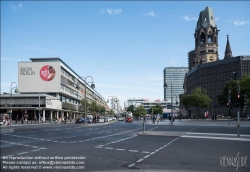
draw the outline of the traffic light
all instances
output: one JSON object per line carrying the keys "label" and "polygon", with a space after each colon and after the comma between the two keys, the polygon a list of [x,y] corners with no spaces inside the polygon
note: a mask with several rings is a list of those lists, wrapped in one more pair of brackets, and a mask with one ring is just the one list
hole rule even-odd
{"label": "traffic light", "polygon": [[237,72],[233,72],[232,75],[232,79],[235,80],[236,80],[238,76],[237,77]]}
{"label": "traffic light", "polygon": [[229,107],[229,103],[227,101],[227,107]]}
{"label": "traffic light", "polygon": [[241,95],[239,94],[237,94],[237,103],[240,104],[241,104]]}

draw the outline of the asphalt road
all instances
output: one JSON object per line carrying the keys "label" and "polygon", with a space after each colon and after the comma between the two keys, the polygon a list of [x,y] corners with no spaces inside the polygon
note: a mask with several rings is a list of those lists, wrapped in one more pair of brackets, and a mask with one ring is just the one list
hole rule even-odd
{"label": "asphalt road", "polygon": [[168,126],[170,125],[146,125],[146,131],[156,132],[160,131],[173,132],[184,132],[185,134],[181,136],[173,136],[169,137],[149,135],[138,135],[138,133],[143,131],[141,121],[127,123],[124,121],[117,121],[110,123],[85,125],[83,124],[56,124],[14,127],[14,132],[10,133],[1,134],[1,171],[68,171],[135,171],[187,171],[213,171],[218,172],[231,171],[250,172],[250,127],[240,127],[240,140],[237,136],[237,128],[217,125],[211,126],[201,125],[198,121],[194,126],[194,121],[190,122],[184,122],[180,125]]}

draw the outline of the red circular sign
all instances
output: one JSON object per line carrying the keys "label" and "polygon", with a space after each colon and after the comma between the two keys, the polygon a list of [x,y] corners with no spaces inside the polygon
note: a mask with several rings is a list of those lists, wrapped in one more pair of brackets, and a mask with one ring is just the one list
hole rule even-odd
{"label": "red circular sign", "polygon": [[47,65],[43,66],[40,70],[40,77],[45,81],[50,81],[54,78],[56,73],[54,67],[53,67],[49,65]]}

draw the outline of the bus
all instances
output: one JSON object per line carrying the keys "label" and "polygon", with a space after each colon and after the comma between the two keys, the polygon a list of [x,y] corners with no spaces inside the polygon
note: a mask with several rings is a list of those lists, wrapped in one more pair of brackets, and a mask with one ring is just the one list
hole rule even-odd
{"label": "bus", "polygon": [[133,116],[132,112],[127,112],[126,115],[126,122],[132,122],[133,120]]}

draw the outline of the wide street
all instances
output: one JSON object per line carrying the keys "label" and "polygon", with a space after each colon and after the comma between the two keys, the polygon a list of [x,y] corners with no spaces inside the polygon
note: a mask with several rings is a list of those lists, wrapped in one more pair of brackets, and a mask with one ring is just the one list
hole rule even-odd
{"label": "wide street", "polygon": [[227,121],[221,121],[201,120],[197,121],[183,120],[174,122],[174,126],[171,126],[168,121],[162,122],[158,124],[146,124],[146,129],[143,135],[142,121],[133,121],[131,124],[124,121],[117,121],[100,124],[87,124],[89,125],[70,123],[64,124],[43,124],[6,127],[1,127],[1,171],[96,171],[175,171],[179,172],[198,171],[209,171],[220,172],[229,171],[250,172],[250,121],[241,121],[240,133],[240,137],[237,137],[237,132],[236,121],[231,121],[231,127],[227,126]]}

